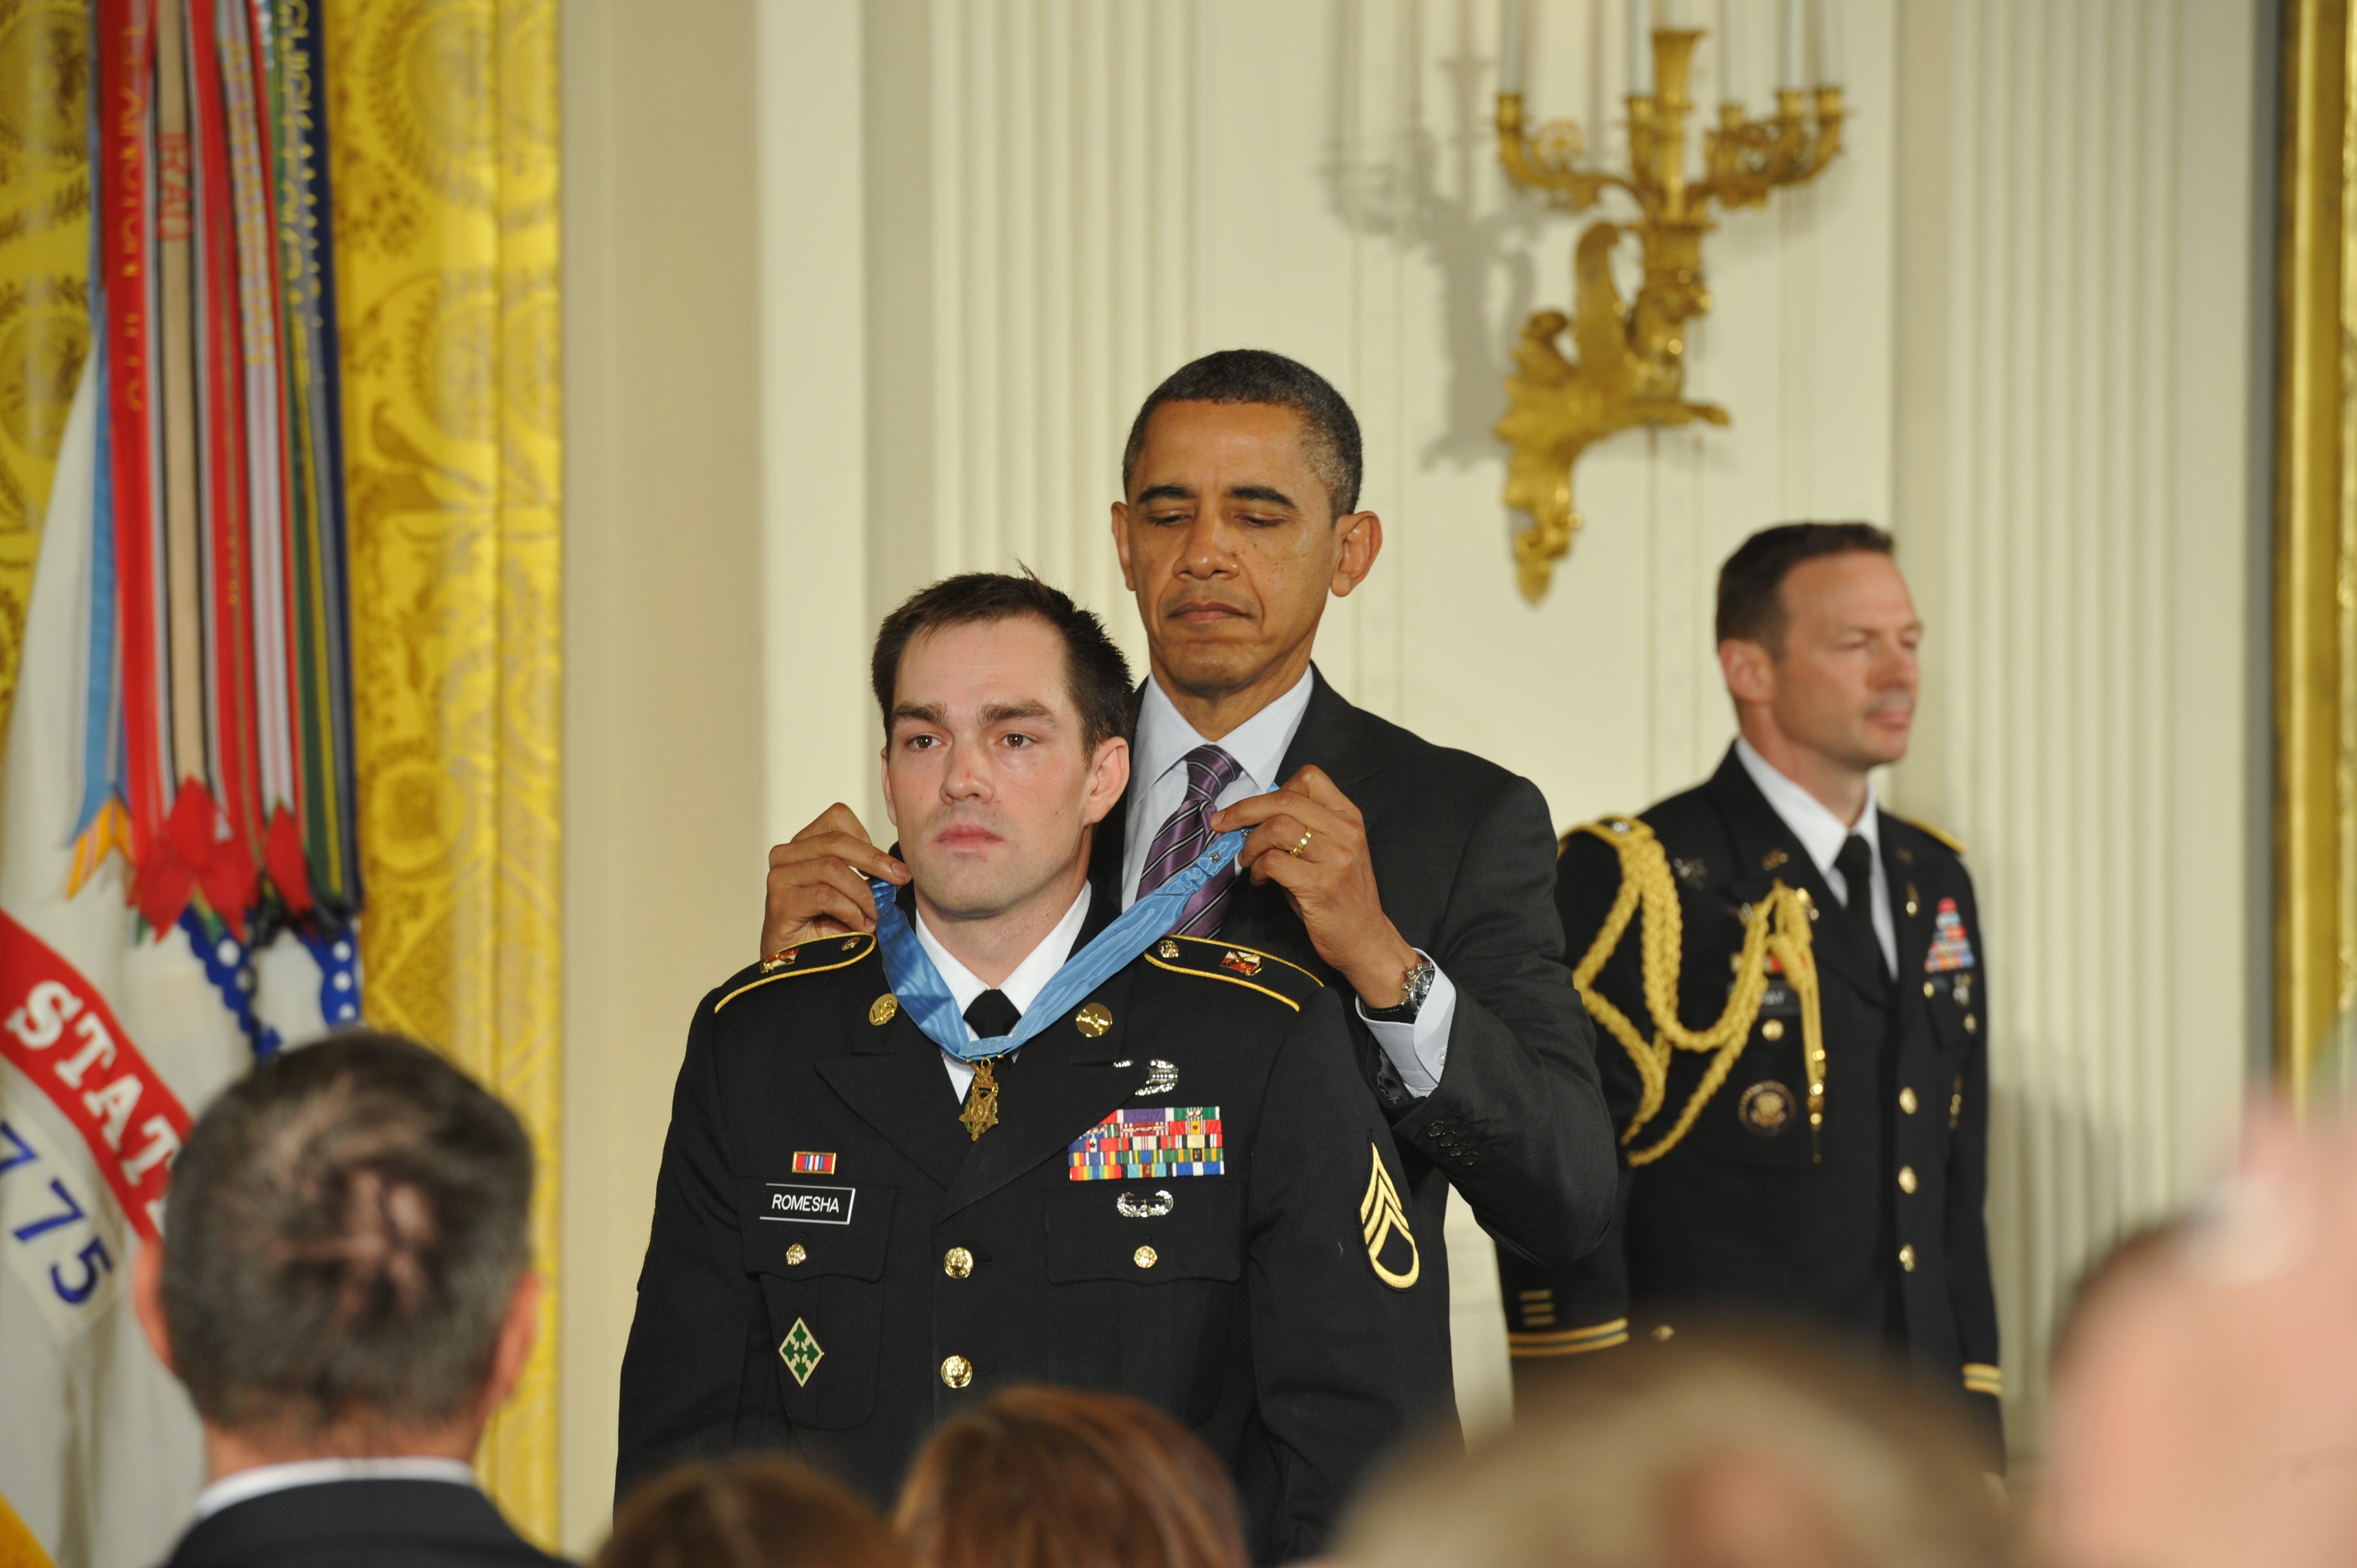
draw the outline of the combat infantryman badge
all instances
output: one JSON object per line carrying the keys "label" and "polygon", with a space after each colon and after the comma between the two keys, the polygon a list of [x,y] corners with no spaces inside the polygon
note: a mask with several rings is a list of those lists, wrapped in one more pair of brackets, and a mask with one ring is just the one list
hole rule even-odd
{"label": "combat infantryman badge", "polygon": [[779,1352],[787,1369],[795,1379],[798,1386],[805,1386],[825,1354],[802,1318],[797,1317],[789,1333],[779,1348]]}
{"label": "combat infantryman badge", "polygon": [[[1370,1144],[1372,1173],[1360,1208],[1363,1237],[1371,1267],[1379,1279],[1394,1289],[1405,1290],[1414,1286],[1420,1276],[1420,1255],[1396,1190],[1375,1146]],[[1407,1255],[1403,1268],[1387,1264],[1384,1257],[1394,1238],[1405,1244]]]}

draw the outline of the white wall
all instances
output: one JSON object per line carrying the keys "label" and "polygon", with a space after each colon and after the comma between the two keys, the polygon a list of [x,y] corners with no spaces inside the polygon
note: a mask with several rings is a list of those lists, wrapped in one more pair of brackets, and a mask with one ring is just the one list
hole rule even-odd
{"label": "white wall", "polygon": [[1900,140],[1899,517],[1906,561],[1929,624],[1924,716],[1895,800],[1970,843],[1993,972],[1991,1221],[2014,1433],[2035,1433],[2054,1311],[2083,1265],[2126,1230],[2179,1207],[2211,1176],[2241,1108],[2248,1041],[2248,927],[2266,914],[2253,896],[2251,812],[2249,413],[2255,7],[2246,0],[1918,0],[1905,11]]}

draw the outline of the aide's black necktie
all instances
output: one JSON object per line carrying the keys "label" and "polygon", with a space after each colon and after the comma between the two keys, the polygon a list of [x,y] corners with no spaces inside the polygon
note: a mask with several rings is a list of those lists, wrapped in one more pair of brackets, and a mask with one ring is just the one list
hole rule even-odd
{"label": "aide's black necktie", "polygon": [[1846,911],[1855,927],[1878,955],[1882,951],[1872,917],[1872,850],[1864,838],[1854,832],[1847,837],[1835,859],[1834,869],[1840,872],[1845,881]]}
{"label": "aide's black necktie", "polygon": [[1020,1019],[1020,1011],[1002,991],[991,989],[981,993],[963,1011],[963,1018],[980,1039],[988,1039],[1006,1036],[1014,1030]]}

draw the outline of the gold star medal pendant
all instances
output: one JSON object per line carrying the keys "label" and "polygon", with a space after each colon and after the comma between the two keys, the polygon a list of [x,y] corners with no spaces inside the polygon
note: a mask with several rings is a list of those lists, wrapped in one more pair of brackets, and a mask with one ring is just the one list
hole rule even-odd
{"label": "gold star medal pendant", "polygon": [[973,1061],[974,1074],[960,1120],[969,1132],[971,1140],[976,1141],[998,1122],[997,1103],[1000,1089],[996,1079],[992,1058]]}

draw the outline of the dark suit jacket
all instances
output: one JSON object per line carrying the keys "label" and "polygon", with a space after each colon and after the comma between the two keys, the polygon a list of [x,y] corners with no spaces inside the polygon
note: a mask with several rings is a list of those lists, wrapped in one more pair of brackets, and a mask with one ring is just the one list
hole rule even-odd
{"label": "dark suit jacket", "polygon": [[474,1488],[444,1481],[356,1478],[291,1487],[233,1504],[192,1525],[175,1548],[165,1568],[548,1568],[562,1562],[534,1548],[510,1526],[489,1498]]}
{"label": "dark suit jacket", "polygon": [[[1318,765],[1362,813],[1383,909],[1408,943],[1431,956],[1458,993],[1445,1070],[1433,1095],[1414,1100],[1357,1015],[1351,988],[1319,957],[1280,888],[1240,879],[1218,935],[1280,955],[1311,971],[1340,994],[1361,1075],[1385,1110],[1408,1172],[1418,1234],[1441,1235],[1448,1186],[1455,1185],[1487,1231],[1510,1249],[1550,1264],[1568,1264],[1596,1244],[1610,1217],[1615,1184],[1614,1133],[1597,1075],[1593,1026],[1570,983],[1554,894],[1555,835],[1544,797],[1534,784],[1469,753],[1440,747],[1347,703],[1313,670],[1313,693],[1279,777]],[[1119,901],[1127,796],[1098,831],[1092,875],[1100,897]]]}
{"label": "dark suit jacket", "polygon": [[[888,1504],[914,1450],[935,1426],[1022,1382],[1121,1390],[1184,1422],[1230,1468],[1256,1561],[1315,1555],[1351,1489],[1381,1451],[1449,1408],[1448,1291],[1437,1229],[1380,1227],[1379,1190],[1402,1179],[1386,1120],[1355,1081],[1339,1000],[1306,972],[1222,943],[1168,938],[1103,983],[1092,999],[1111,1025],[1081,1007],[1000,1064],[999,1124],[971,1139],[937,1046],[895,1006],[871,935],[815,940],[767,975],[757,965],[710,994],[695,1013],[680,1076],[620,1387],[619,1484],[685,1456],[739,1447],[787,1447]],[[1115,1112],[1172,1110],[1217,1120],[1217,1170],[1092,1180],[1071,1150]],[[1114,913],[1095,900],[1085,938]]]}
{"label": "dark suit jacket", "polygon": [[[1806,893],[1821,915],[1811,923],[1824,1047],[1824,1126],[1813,1151],[1805,1112],[1806,1069],[1797,998],[1773,985],[1739,1057],[1681,1141],[1655,1161],[1624,1170],[1620,1213],[1604,1246],[1570,1270],[1544,1271],[1502,1262],[1512,1350],[1524,1359],[1598,1347],[1617,1318],[1641,1341],[1688,1310],[1770,1311],[1862,1340],[1900,1344],[1928,1382],[1958,1396],[1994,1379],[1999,1354],[1984,1213],[1987,1152],[1986,959],[1971,878],[1949,844],[1885,811],[1878,828],[1900,959],[1895,982],[1877,943],[1854,923],[1731,750],[1711,779],[1644,812],[1674,869],[1683,928],[1678,1007],[1685,1027],[1704,1028],[1724,1012],[1746,911],[1778,881]],[[1565,840],[1559,897],[1575,955],[1585,955],[1621,887],[1620,862],[1610,843],[1584,832]],[[1656,1034],[1642,995],[1641,915],[1632,920],[1594,983],[1649,1039]],[[1711,1065],[1711,1056],[1675,1051],[1662,1107],[1631,1147],[1649,1148],[1674,1126]],[[1626,1127],[1637,1108],[1641,1081],[1624,1047],[1609,1041],[1601,1061],[1617,1126]],[[1933,942],[1943,908],[1972,947],[1972,966],[1954,969]],[[1975,1394],[1977,1412],[1994,1426],[1997,1401]]]}

